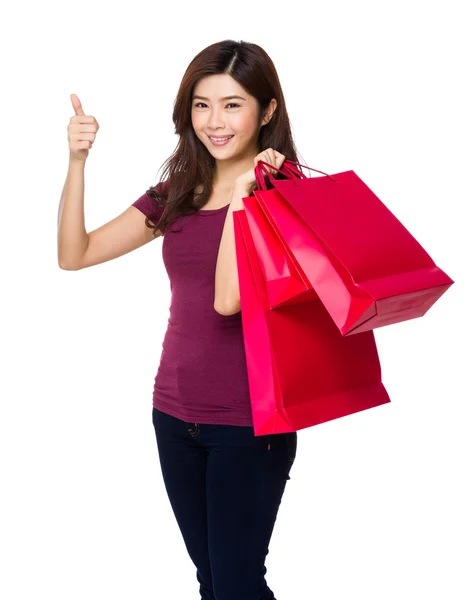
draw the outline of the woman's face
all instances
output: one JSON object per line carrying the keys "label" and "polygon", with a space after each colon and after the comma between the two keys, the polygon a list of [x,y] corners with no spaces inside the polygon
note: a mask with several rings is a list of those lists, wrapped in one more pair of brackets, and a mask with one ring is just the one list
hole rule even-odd
{"label": "woman's face", "polygon": [[[258,153],[257,145],[260,128],[258,121],[259,107],[257,100],[246,92],[243,87],[228,74],[219,74],[206,76],[199,80],[194,88],[191,110],[192,125],[196,135],[205,146],[213,157],[220,160],[236,159],[242,156],[254,155]],[[221,142],[217,146],[210,137],[222,138],[232,136],[226,143]],[[236,96],[230,99],[226,96]]]}

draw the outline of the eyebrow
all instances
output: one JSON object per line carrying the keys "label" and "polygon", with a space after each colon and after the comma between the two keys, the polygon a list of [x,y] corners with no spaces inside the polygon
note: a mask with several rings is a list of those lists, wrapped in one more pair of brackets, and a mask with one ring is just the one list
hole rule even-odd
{"label": "eyebrow", "polygon": [[[238,95],[232,95],[221,98],[220,100],[235,99],[237,98],[242,100],[247,101],[246,99]],[[200,96],[199,95],[195,95],[194,97],[193,95],[193,100],[196,99],[205,100],[209,100],[209,98]]]}

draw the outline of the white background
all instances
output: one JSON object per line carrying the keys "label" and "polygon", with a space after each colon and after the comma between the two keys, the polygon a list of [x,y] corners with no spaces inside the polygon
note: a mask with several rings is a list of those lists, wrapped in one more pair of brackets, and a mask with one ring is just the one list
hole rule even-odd
{"label": "white background", "polygon": [[464,181],[465,164],[464,23],[460,17],[460,2],[399,2],[189,3],[26,2],[8,9],[2,24],[1,163],[2,167],[2,360],[0,434],[1,472],[0,596],[6,600],[198,599],[198,582],[165,493],[151,420],[152,388],[168,316],[169,284],[161,257],[161,238],[117,260],[75,273],[58,269],[55,229],[58,205],[68,165],[67,125],[73,113],[69,94],[78,94],[86,114],[95,115],[101,127],[86,166],[85,212],[88,232],[116,216],[157,181],[157,170],[177,144],[171,114],[180,79],[193,56],[209,44],[229,38],[257,43],[272,57],[281,79],[298,151],[307,164],[331,174],[353,168],[456,282],[423,318],[376,330],[384,381],[392,403],[298,432],[298,451],[277,520],[267,560],[267,580],[278,600],[466,599],[464,489],[465,318]]}

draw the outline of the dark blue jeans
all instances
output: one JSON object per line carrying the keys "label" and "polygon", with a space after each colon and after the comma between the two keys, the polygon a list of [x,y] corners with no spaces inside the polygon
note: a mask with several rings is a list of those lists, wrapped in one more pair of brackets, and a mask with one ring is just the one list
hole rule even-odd
{"label": "dark blue jeans", "polygon": [[153,408],[152,415],[162,472],[167,493],[188,552],[196,568],[201,600],[277,600],[265,580],[266,568],[264,563],[280,503],[296,454],[297,432],[254,436],[253,427],[243,426],[204,424],[186,422]]}

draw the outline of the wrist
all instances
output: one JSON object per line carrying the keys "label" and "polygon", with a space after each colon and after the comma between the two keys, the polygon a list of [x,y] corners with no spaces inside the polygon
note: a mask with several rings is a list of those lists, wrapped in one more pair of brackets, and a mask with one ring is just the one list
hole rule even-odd
{"label": "wrist", "polygon": [[83,159],[78,159],[72,155],[70,155],[69,158],[69,167],[74,168],[84,168],[86,163],[86,159],[82,160]]}
{"label": "wrist", "polygon": [[252,184],[243,181],[239,179],[234,183],[233,194],[236,196],[245,196],[245,197],[249,196],[251,192]]}

